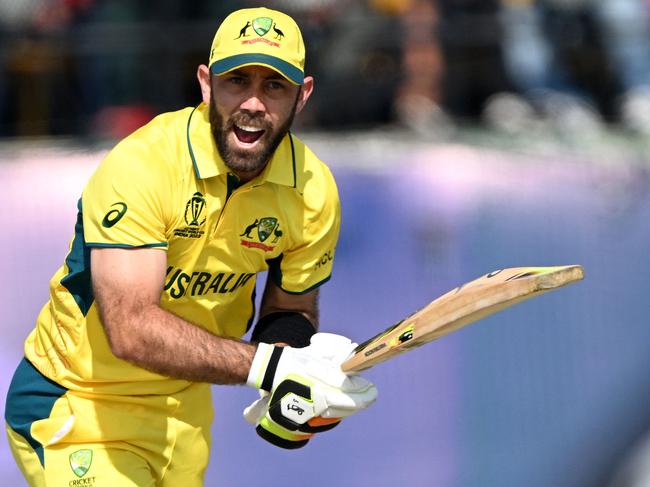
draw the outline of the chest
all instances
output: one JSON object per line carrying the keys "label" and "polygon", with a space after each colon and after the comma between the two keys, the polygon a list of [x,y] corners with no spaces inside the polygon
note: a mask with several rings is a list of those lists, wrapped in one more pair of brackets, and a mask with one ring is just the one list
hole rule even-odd
{"label": "chest", "polygon": [[300,228],[300,210],[282,189],[274,185],[244,186],[234,190],[226,181],[199,181],[187,185],[173,205],[166,233],[168,241],[168,270],[182,272],[189,275],[205,272],[205,279],[212,279],[220,274],[227,280],[229,276],[236,281],[240,275],[259,272],[268,269],[267,261],[278,257],[293,243]]}

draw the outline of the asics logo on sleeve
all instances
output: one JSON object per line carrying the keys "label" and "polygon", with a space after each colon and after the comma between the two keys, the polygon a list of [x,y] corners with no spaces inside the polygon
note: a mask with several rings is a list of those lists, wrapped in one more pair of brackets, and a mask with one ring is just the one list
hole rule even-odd
{"label": "asics logo on sleeve", "polygon": [[111,228],[123,217],[126,212],[128,208],[126,204],[122,202],[117,202],[110,206],[112,207],[118,207],[109,211],[104,217],[102,221],[102,225],[106,228]]}

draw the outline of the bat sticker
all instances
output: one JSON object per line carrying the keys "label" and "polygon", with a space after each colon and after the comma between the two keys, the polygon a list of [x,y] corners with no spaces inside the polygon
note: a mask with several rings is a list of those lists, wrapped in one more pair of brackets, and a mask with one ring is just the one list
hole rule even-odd
{"label": "bat sticker", "polygon": [[[374,336],[357,346],[354,351],[356,353],[361,352],[365,348],[372,342],[378,341],[391,333],[395,329],[403,323],[409,317],[403,319],[380,333]],[[372,354],[375,350],[370,350],[364,353],[368,355]]]}
{"label": "bat sticker", "polygon": [[368,357],[381,350],[387,346],[386,343],[381,343],[381,344],[369,350],[364,352],[364,356]]}
{"label": "bat sticker", "polygon": [[398,340],[399,344],[404,343],[412,339],[414,330],[412,325],[406,329],[403,333],[399,335]]}

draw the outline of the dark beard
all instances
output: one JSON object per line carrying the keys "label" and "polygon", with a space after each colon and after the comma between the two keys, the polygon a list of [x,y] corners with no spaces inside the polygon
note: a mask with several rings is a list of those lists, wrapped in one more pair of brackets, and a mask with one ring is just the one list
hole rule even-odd
{"label": "dark beard", "polygon": [[[212,134],[219,152],[226,166],[237,174],[246,173],[255,175],[261,171],[270,159],[284,137],[288,132],[294,120],[298,100],[297,96],[289,116],[285,122],[273,133],[271,124],[260,117],[256,117],[240,112],[235,113],[226,122],[218,111],[213,97],[211,97],[209,115]],[[252,125],[264,130],[263,138],[268,137],[255,152],[245,151],[234,149],[227,145],[227,135],[232,129],[235,123],[242,125]]]}

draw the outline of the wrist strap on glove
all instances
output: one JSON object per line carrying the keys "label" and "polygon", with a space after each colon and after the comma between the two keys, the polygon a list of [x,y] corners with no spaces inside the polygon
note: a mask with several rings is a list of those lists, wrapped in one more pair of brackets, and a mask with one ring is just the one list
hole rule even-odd
{"label": "wrist strap on glove", "polygon": [[273,381],[280,358],[283,352],[283,348],[264,343],[259,343],[258,348],[253,360],[246,384],[254,388],[265,390],[269,393],[272,389]]}

